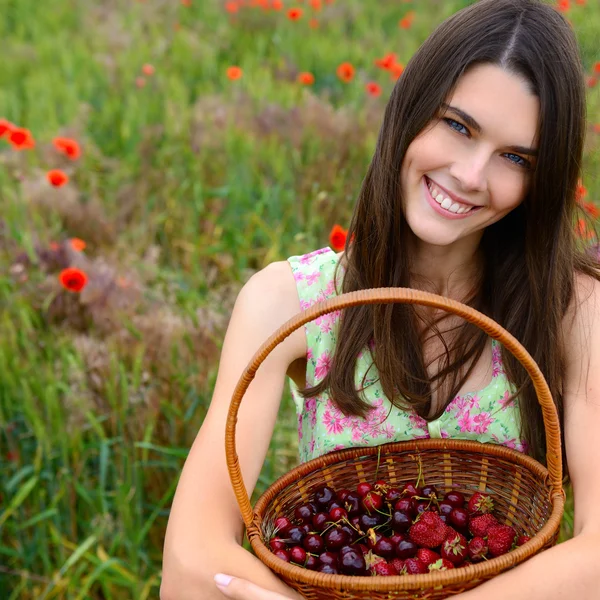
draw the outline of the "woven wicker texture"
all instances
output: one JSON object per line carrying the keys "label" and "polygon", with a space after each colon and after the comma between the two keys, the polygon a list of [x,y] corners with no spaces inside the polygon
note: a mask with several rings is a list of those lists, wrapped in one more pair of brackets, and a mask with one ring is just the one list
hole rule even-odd
{"label": "woven wicker texture", "polygon": [[[441,599],[463,592],[508,569],[556,543],[564,506],[559,418],[547,384],[537,365],[519,342],[496,322],[468,306],[437,295],[406,288],[379,288],[348,293],[323,301],[300,313],[279,328],[259,349],[239,380],[231,402],[226,429],[226,455],[231,481],[247,530],[248,537],[256,555],[291,587],[308,599],[405,599],[412,598]],[[253,510],[242,478],[235,446],[235,430],[240,403],[259,366],[273,349],[295,330],[322,315],[354,305],[392,302],[414,303],[444,309],[468,320],[502,343],[520,362],[531,377],[543,413],[547,442],[547,468],[528,456],[499,445],[440,439],[411,441],[334,452],[300,465],[276,481],[261,497]],[[519,535],[529,535],[532,539],[522,546],[502,556],[467,567],[428,574],[387,577],[357,577],[318,573],[284,562],[272,554],[267,545],[277,516],[292,517],[295,506],[305,503],[318,487],[327,484],[335,489],[354,488],[361,481],[373,482],[377,476],[397,485],[417,479],[420,470],[426,484],[433,484],[442,492],[457,490],[469,495],[478,490],[493,494],[496,507],[495,513],[503,523],[514,526]]]}

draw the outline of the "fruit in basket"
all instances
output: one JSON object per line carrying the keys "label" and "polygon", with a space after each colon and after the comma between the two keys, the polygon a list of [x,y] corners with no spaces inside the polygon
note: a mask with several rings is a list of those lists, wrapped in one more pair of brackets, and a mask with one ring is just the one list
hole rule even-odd
{"label": "fruit in basket", "polygon": [[490,495],[478,491],[467,497],[461,492],[453,490],[445,493],[435,486],[409,482],[397,487],[381,479],[373,483],[361,482],[354,489],[344,488],[337,491],[329,485],[318,488],[307,501],[294,509],[291,516],[281,516],[275,519],[272,537],[268,542],[269,548],[280,559],[297,566],[324,573],[360,576],[403,576],[464,567],[499,556],[527,542],[530,538],[499,522],[494,512],[494,501]]}

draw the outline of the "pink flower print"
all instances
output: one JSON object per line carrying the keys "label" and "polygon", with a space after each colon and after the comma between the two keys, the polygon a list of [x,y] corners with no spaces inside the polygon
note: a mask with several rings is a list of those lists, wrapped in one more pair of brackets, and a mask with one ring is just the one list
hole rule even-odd
{"label": "pink flower print", "polygon": [[305,275],[305,279],[307,286],[311,286],[316,282],[318,282],[320,275],[320,271],[316,271]]}
{"label": "pink flower print", "polygon": [[492,352],[492,377],[495,378],[504,373],[503,364],[502,365],[501,347],[495,345]]}
{"label": "pink flower print", "polygon": [[473,396],[469,398],[469,402],[470,406],[469,410],[473,410],[474,409],[479,410],[480,406],[479,407],[480,397],[476,395],[473,395]]}
{"label": "pink flower print", "polygon": [[331,435],[336,435],[341,434],[344,428],[342,421],[334,415],[332,411],[326,409],[323,415],[322,420],[323,425],[325,425],[327,432]]}
{"label": "pink flower print", "polygon": [[446,412],[451,412],[449,411],[456,410],[456,415],[460,415],[464,412],[469,410],[471,405],[470,401],[467,397],[461,396],[456,396],[446,409]]}
{"label": "pink flower print", "polygon": [[335,446],[334,447],[332,451],[337,451],[346,449],[346,445],[345,447],[343,444],[339,444]]}
{"label": "pink flower print", "polygon": [[381,434],[384,436],[388,439],[394,439],[396,434],[396,431],[393,425],[388,423],[382,429]]}
{"label": "pink flower print", "polygon": [[302,311],[306,310],[312,306],[312,302],[304,300],[300,300],[300,306]]}
{"label": "pink flower print", "polygon": [[301,272],[303,271],[296,270],[298,271],[294,271],[293,276],[295,281],[298,282],[303,280],[305,276],[304,277],[304,273]]}
{"label": "pink flower print", "polygon": [[303,415],[301,412],[298,416],[298,433],[299,441],[301,441],[303,437],[303,431],[302,433],[303,423]]}
{"label": "pink flower print", "polygon": [[308,347],[307,349],[306,358],[308,360],[312,360],[314,356],[313,353],[313,349],[312,347]]}
{"label": "pink flower print", "polygon": [[315,446],[315,438],[313,437],[309,443],[308,449],[310,455],[314,454]]}
{"label": "pink flower print", "polygon": [[323,248],[319,249],[307,254],[303,255],[300,259],[300,264],[307,265],[311,264],[314,258],[319,255],[329,251],[328,246]]}
{"label": "pink flower print", "polygon": [[419,429],[428,430],[427,421],[415,413],[411,413],[409,416],[409,420],[413,428]]}
{"label": "pink flower print", "polygon": [[440,431],[440,435],[442,439],[447,439],[451,437],[449,433],[445,430],[441,429]]}
{"label": "pink flower print", "polygon": [[317,404],[315,398],[307,398],[305,405],[306,413],[309,418],[310,426],[314,428],[316,424],[317,420]]}
{"label": "pink flower print", "polygon": [[335,290],[335,284],[334,279],[330,280],[326,287],[324,288],[323,292],[326,297],[332,296],[334,294]]}
{"label": "pink flower print", "polygon": [[356,443],[361,441],[363,436],[363,433],[360,428],[357,427],[352,430],[351,438],[352,442]]}
{"label": "pink flower print", "polygon": [[514,399],[510,400],[511,395],[507,389],[504,394],[502,398],[500,398],[499,403],[502,407],[502,411],[505,411],[514,401]]}
{"label": "pink flower print", "polygon": [[331,368],[331,364],[332,358],[330,354],[329,350],[326,350],[318,357],[315,369],[315,375],[318,380],[323,379],[327,374]]}
{"label": "pink flower print", "polygon": [[465,411],[460,417],[457,422],[461,432],[465,433],[472,432],[474,428],[474,421],[469,411]]}
{"label": "pink flower print", "polygon": [[490,413],[483,412],[476,415],[473,420],[475,424],[474,428],[474,432],[480,434],[486,433],[488,429],[493,420]]}
{"label": "pink flower print", "polygon": [[314,320],[315,323],[320,329],[322,333],[327,333],[331,332],[334,326],[339,315],[339,311],[334,312],[326,314]]}

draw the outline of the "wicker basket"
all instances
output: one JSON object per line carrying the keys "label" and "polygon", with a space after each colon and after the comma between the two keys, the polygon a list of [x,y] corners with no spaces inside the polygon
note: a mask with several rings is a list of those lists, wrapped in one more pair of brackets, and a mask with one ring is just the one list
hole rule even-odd
{"label": "wicker basket", "polygon": [[[287,584],[309,600],[392,599],[424,598],[436,600],[464,592],[522,562],[556,543],[564,506],[560,430],[558,416],[547,384],[537,365],[519,342],[496,322],[468,306],[437,295],[406,288],[377,288],[348,293],[323,301],[300,313],[279,328],[259,349],[239,380],[232,399],[226,427],[226,456],[231,480],[251,545],[257,556]],[[417,440],[333,452],[300,465],[273,483],[260,498],[253,511],[241,474],[235,444],[235,430],[240,403],[259,366],[273,349],[296,329],[322,315],[353,305],[393,302],[420,304],[446,310],[462,317],[502,343],[521,363],[531,378],[542,409],[547,439],[547,468],[528,456],[500,445],[444,439]],[[532,540],[506,554],[471,566],[428,574],[384,577],[378,576],[366,577],[326,574],[301,568],[277,558],[267,545],[276,518],[280,516],[292,517],[295,506],[305,503],[318,487],[327,484],[337,489],[354,488],[361,481],[374,482],[376,474],[394,485],[417,480],[418,462],[421,466],[424,480],[444,492],[456,489],[470,495],[475,491],[486,491],[494,496],[497,516],[502,523],[512,525],[519,535],[529,535]]]}

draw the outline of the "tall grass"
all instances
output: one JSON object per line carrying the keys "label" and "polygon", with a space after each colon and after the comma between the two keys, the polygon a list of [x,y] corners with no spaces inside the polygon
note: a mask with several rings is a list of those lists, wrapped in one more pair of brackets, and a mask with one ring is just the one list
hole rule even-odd
{"label": "tall grass", "polygon": [[[433,0],[412,2],[348,0],[325,3],[319,12],[299,0],[305,15],[294,23],[284,13],[244,4],[235,15],[225,11],[225,2],[195,0],[190,4],[158,0],[104,0],[99,2],[0,0],[0,36],[3,46],[0,68],[0,117],[31,130],[37,142],[34,150],[16,151],[0,139],[0,598],[5,599],[143,599],[157,596],[164,529],[178,474],[210,401],[222,339],[237,291],[252,273],[271,262],[327,245],[333,223],[346,224],[373,149],[385,102],[394,83],[388,72],[374,67],[375,59],[393,51],[404,64],[437,23],[468,2]],[[255,495],[296,464],[296,423],[288,392]],[[600,85],[589,88],[590,127],[584,169],[589,201],[600,197],[600,137],[591,126],[600,120]],[[588,72],[599,59],[595,35],[600,25],[600,5],[574,5],[569,13],[579,39]],[[86,270],[90,282],[79,295],[61,289],[56,274],[68,264]],[[57,135],[72,137],[82,145],[82,157],[73,163],[59,154],[50,142]],[[52,188],[44,177],[49,168],[61,168],[71,177],[66,187]],[[336,77],[336,67],[347,60],[357,68],[355,79],[346,85]],[[300,70],[314,73],[315,85],[305,88],[295,80]],[[397,22],[410,10],[417,11],[411,29],[400,29]],[[243,78],[230,82],[224,73],[232,64],[243,68]],[[369,80],[383,87],[381,97],[370,97],[364,90]],[[88,244],[83,252],[72,249],[70,238],[81,238]],[[566,513],[564,536],[570,535],[572,512]],[[155,67],[154,75],[142,75],[145,62]]]}

